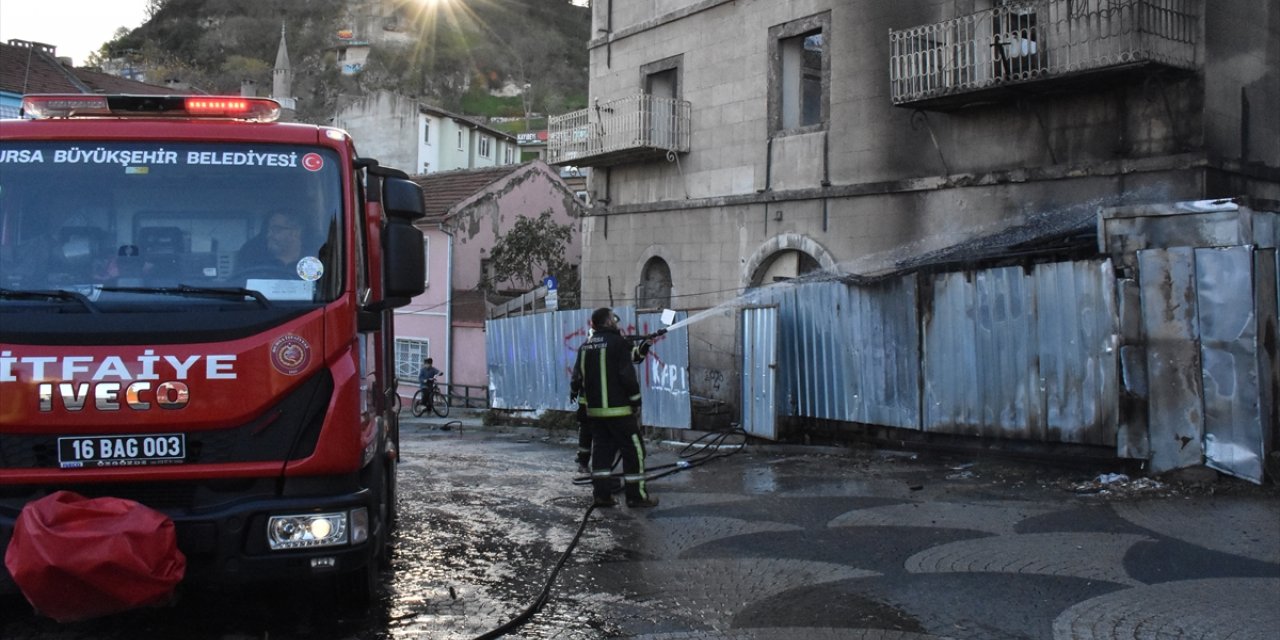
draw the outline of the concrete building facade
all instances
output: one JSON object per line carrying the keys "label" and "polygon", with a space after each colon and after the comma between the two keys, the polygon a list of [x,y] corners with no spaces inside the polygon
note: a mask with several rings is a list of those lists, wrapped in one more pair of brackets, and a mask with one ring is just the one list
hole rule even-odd
{"label": "concrete building facade", "polygon": [[335,115],[334,124],[350,133],[358,142],[360,153],[377,159],[384,165],[398,168],[412,174],[513,165],[519,163],[519,149],[515,137],[468,118],[422,104],[414,99],[383,90],[354,102]]}
{"label": "concrete building facade", "polygon": [[1280,5],[1266,0],[910,0],[890,3],[873,0],[597,0],[593,4],[590,77],[591,107],[552,119],[548,158],[555,164],[591,167],[591,212],[583,221],[582,306],[619,305],[704,311],[690,330],[692,395],[736,406],[740,360],[739,295],[749,289],[815,272],[866,276],[1015,227],[1043,227],[1046,234],[1089,226],[1102,208],[1243,196],[1272,211],[1280,200],[1280,29]]}

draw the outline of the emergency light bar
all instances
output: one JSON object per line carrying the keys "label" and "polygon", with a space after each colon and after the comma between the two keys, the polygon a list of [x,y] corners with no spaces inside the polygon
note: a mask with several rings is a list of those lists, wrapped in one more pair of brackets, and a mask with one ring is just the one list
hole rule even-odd
{"label": "emergency light bar", "polygon": [[23,97],[22,111],[25,116],[36,119],[91,117],[157,117],[218,118],[265,122],[273,122],[279,119],[280,104],[273,99],[230,96],[158,96],[124,95],[46,94],[34,94]]}

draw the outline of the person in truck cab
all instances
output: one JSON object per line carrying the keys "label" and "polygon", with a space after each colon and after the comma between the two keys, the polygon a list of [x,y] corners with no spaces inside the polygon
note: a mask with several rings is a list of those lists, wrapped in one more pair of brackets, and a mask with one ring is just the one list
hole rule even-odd
{"label": "person in truck cab", "polygon": [[243,275],[253,277],[298,277],[297,266],[299,262],[305,255],[306,228],[300,216],[292,216],[284,212],[278,211],[271,214],[264,229],[263,233],[245,242],[237,254],[237,271]]}

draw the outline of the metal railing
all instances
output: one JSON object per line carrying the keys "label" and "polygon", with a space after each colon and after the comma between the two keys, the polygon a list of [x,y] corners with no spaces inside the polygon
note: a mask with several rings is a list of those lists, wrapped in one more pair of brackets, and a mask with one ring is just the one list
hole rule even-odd
{"label": "metal railing", "polygon": [[669,152],[684,153],[690,149],[690,105],[688,101],[641,94],[602,102],[598,101],[588,108],[549,118],[548,155],[550,163],[571,163],[587,166],[601,166],[634,160],[646,156],[660,157]]}
{"label": "metal railing", "polygon": [[1009,4],[942,22],[890,32],[890,78],[893,104],[901,105],[998,87],[1152,62],[1181,69],[1196,69],[1196,43],[1198,39],[1201,0],[1030,0]]}
{"label": "metal railing", "polygon": [[[445,382],[438,385],[441,391],[450,398],[450,408],[486,409],[489,407],[489,386],[455,384]],[[402,409],[407,411],[414,395],[418,390],[417,385],[404,382],[399,382],[397,390]]]}
{"label": "metal railing", "polygon": [[489,405],[489,390],[488,386],[467,385],[446,383],[442,385],[444,393],[450,398],[450,406],[457,408],[467,408],[471,409],[482,408],[487,409]]}

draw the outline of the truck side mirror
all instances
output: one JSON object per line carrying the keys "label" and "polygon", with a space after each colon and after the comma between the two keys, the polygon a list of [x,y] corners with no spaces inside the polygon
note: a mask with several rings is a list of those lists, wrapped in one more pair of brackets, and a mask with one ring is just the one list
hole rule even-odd
{"label": "truck side mirror", "polygon": [[410,180],[396,177],[388,177],[383,180],[383,209],[386,219],[382,235],[383,253],[383,275],[385,307],[399,307],[408,304],[411,298],[425,292],[425,262],[422,231],[413,225],[414,221],[424,216],[423,195],[422,187]]}
{"label": "truck side mirror", "polygon": [[424,197],[422,187],[409,179],[394,177],[388,177],[383,180],[383,209],[388,218],[399,219],[404,219],[410,222],[424,217]]}

